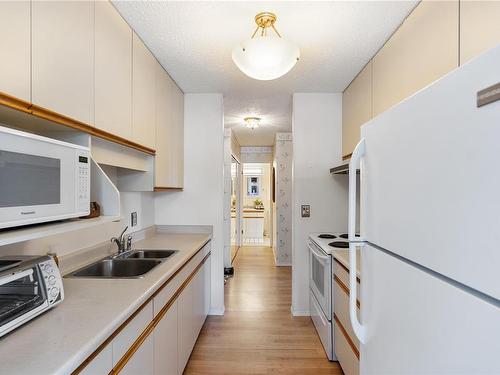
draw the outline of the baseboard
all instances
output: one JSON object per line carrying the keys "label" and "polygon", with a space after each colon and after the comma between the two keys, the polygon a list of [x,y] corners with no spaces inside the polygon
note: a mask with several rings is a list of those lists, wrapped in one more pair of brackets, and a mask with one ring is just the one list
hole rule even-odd
{"label": "baseboard", "polygon": [[292,316],[310,316],[310,311],[308,310],[294,310],[292,306],[291,309]]}
{"label": "baseboard", "polygon": [[275,266],[280,267],[291,267],[292,265],[291,263],[283,262],[279,262],[275,260]]}
{"label": "baseboard", "polygon": [[210,309],[208,315],[223,316],[225,311],[225,308],[223,307],[220,309]]}

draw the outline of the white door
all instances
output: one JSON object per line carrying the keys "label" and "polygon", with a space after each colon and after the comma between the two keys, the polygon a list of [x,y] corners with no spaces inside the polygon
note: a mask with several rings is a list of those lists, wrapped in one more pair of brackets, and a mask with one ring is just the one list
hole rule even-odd
{"label": "white door", "polygon": [[365,154],[361,160],[361,231],[365,240],[424,266],[495,298],[500,299],[500,285],[498,281],[500,229],[500,172],[498,165],[500,158],[500,101],[477,108],[476,103],[477,92],[500,82],[500,46],[494,49],[454,71],[430,86],[373,119],[362,127],[362,136],[365,140]]}
{"label": "white door", "polygon": [[488,302],[471,294],[444,280],[372,247],[365,246],[361,260],[363,273],[361,290],[362,304],[361,313],[366,335],[365,343],[361,345],[360,358],[361,374],[500,374],[500,363],[498,359],[500,323],[500,311],[498,303],[493,301]]}

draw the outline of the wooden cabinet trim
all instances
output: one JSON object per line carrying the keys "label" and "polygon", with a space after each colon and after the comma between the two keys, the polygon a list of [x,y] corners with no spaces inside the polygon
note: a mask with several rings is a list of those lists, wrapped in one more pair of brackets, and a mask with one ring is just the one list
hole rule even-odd
{"label": "wooden cabinet trim", "polygon": [[334,318],[335,322],[339,328],[349,345],[354,353],[358,359],[359,361],[360,356],[359,351],[354,344],[354,343],[350,337],[349,336],[346,330],[336,315],[337,314],[334,314]]}
{"label": "wooden cabinet trim", "polygon": [[2,92],[0,92],[0,104],[7,107],[27,113],[31,113],[31,103],[25,101],[12,96]]}
{"label": "wooden cabinet trim", "polygon": [[154,192],[171,191],[182,191],[185,189],[182,187],[168,187],[160,186],[156,186],[153,188]]}
{"label": "wooden cabinet trim", "polygon": [[139,144],[129,140],[96,128],[92,126],[39,106],[14,97],[4,93],[0,92],[0,105],[26,113],[30,114],[36,117],[46,120],[98,137],[151,155],[155,155],[156,151],[153,149]]}
{"label": "wooden cabinet trim", "polygon": [[[340,280],[337,275],[334,275],[334,280],[339,286],[347,295],[348,296],[350,295],[350,291],[348,287]],[[360,308],[360,301],[358,300],[356,300],[357,307]]]}
{"label": "wooden cabinet trim", "polygon": [[[72,375],[80,374],[89,363],[103,351],[106,346],[110,344],[113,339],[136,317],[146,305],[154,299],[167,285],[171,280],[181,272],[183,268],[187,266],[190,262],[206,245],[211,240],[209,240],[205,243],[177,270],[135,311],[87,358],[72,372]],[[190,281],[202,265],[204,264],[211,254],[211,250],[208,253],[200,263],[182,284],[157,315],[163,317],[167,312],[169,307],[174,303],[178,296],[187,285],[186,281]],[[156,326],[161,318],[158,321],[151,329],[150,325],[155,321],[156,317],[154,317],[152,321],[149,323],[136,341],[142,338],[141,344],[146,339],[149,333],[144,337],[142,337],[145,331],[150,330]],[[135,342],[120,360],[110,373],[116,374],[115,370],[135,344]],[[121,365],[120,371],[125,366],[126,362]],[[140,345],[135,348],[134,353],[138,349]]]}

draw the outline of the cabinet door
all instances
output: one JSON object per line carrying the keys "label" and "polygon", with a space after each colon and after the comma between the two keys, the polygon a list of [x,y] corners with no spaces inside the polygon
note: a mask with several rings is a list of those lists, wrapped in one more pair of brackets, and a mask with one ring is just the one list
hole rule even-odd
{"label": "cabinet door", "polygon": [[125,375],[153,375],[154,359],[154,340],[153,335],[149,335],[147,339],[142,343],[138,350],[134,353],[120,373],[120,374]]}
{"label": "cabinet door", "polygon": [[184,185],[184,94],[176,84],[172,81],[174,110],[173,108],[173,135],[171,145],[173,151],[172,156],[171,168],[172,168],[171,186],[182,188]]}
{"label": "cabinet door", "polygon": [[[204,296],[204,311],[205,319],[209,312],[210,308],[211,288],[211,257],[210,257],[205,261],[204,268],[205,268],[204,273],[204,289],[205,287]],[[205,245],[208,246],[210,245]]]}
{"label": "cabinet door", "polygon": [[172,83],[170,78],[160,64],[157,64],[156,73],[156,143],[155,166],[155,187],[172,187],[171,171],[172,157],[174,153],[171,146],[174,135],[172,131],[173,127],[173,108]]}
{"label": "cabinet door", "polygon": [[88,124],[94,124],[94,2],[88,1],[32,1],[32,103]]}
{"label": "cabinet door", "polygon": [[373,116],[375,116],[441,77],[458,66],[458,1],[425,1],[420,3],[372,60],[373,78]]}
{"label": "cabinet door", "polygon": [[155,175],[155,186],[158,187],[183,188],[184,161],[184,96],[182,92],[158,63],[157,76],[156,115],[156,138]]}
{"label": "cabinet door", "polygon": [[204,310],[205,306],[204,293],[205,292],[204,285],[204,265],[202,265],[192,280],[193,288],[193,347],[195,343],[205,319]]}
{"label": "cabinet door", "polygon": [[95,127],[127,139],[132,138],[132,30],[109,1],[96,1],[95,6]]}
{"label": "cabinet door", "polygon": [[107,345],[88,365],[84,368],[80,374],[85,375],[98,375],[107,374],[111,371],[112,367],[112,345]]}
{"label": "cabinet door", "polygon": [[460,4],[460,63],[462,64],[488,49],[492,48],[500,43],[500,1],[462,1]]}
{"label": "cabinet door", "polygon": [[132,140],[140,144],[151,148],[155,148],[155,85],[157,62],[154,57],[135,33],[133,33],[133,48],[132,101]]}
{"label": "cabinet door", "polygon": [[30,47],[31,39],[30,35],[31,9],[30,1],[2,1],[0,4],[0,33],[2,36],[0,39],[0,92],[2,92],[26,101],[31,101],[31,92],[30,87],[31,81],[30,72],[31,56]]}
{"label": "cabinet door", "polygon": [[342,152],[344,156],[351,154],[359,140],[360,136],[360,126],[372,118],[372,64],[370,61],[367,65],[350,84],[343,94],[342,101]]}
{"label": "cabinet door", "polygon": [[193,347],[193,324],[194,320],[193,311],[193,284],[191,281],[179,296],[177,301],[178,311],[178,374],[182,374],[187,363]]}
{"label": "cabinet door", "polygon": [[177,301],[170,308],[155,328],[154,333],[154,374],[159,375],[177,375],[178,372],[177,367],[178,346],[177,323]]}

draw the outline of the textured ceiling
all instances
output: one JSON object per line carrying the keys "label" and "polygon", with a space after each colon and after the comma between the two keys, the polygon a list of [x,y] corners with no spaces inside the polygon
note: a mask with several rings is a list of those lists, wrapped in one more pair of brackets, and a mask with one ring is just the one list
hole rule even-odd
{"label": "textured ceiling", "polygon": [[[251,1],[125,1],[113,1],[118,10],[151,50],[183,91],[187,93],[218,92],[224,94],[225,126],[233,128],[240,145],[272,145],[275,131],[291,131],[291,97],[294,92],[341,92],[369,60],[416,5],[417,1],[322,1],[283,1],[277,2]],[[253,17],[260,11],[274,11],[278,17],[276,25],[281,34],[298,44],[301,50],[301,59],[289,74],[274,81],[259,81],[248,78],[233,64],[231,57],[232,48],[244,39],[249,38],[254,29]],[[243,128],[243,118],[250,115],[262,117],[262,127],[255,130]]]}

